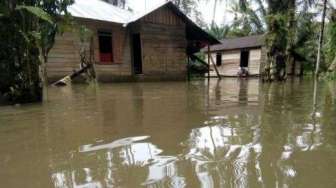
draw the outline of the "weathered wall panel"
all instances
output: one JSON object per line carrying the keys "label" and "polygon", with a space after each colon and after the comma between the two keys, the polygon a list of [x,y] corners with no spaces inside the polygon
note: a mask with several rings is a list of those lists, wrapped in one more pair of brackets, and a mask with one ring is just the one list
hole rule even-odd
{"label": "weathered wall panel", "polygon": [[248,71],[249,69],[249,74],[253,76],[255,75],[259,75],[260,73],[260,67],[261,53],[261,49],[252,49],[254,50],[250,50],[249,60]]}
{"label": "weathered wall panel", "polygon": [[[129,78],[133,76],[132,50],[131,46],[132,44],[131,37],[133,33],[140,33],[142,49],[143,76],[156,77],[167,79],[185,79],[187,70],[186,65],[187,58],[186,53],[187,42],[185,25],[181,19],[176,15],[170,9],[166,7],[153,12],[140,20],[131,27],[126,28],[121,25],[106,22],[81,19],[77,19],[78,23],[87,27],[93,31],[94,35],[93,41],[95,68],[98,80],[103,81],[112,81],[117,80],[122,77],[128,77]],[[79,53],[80,47],[79,38],[76,33],[68,32],[56,38],[56,43],[49,56],[49,61],[47,65],[47,73],[50,81],[54,81],[72,73],[75,69],[79,70],[80,58]],[[109,64],[103,64],[99,62],[99,54],[98,31],[108,32],[112,32],[113,56],[113,61]]]}
{"label": "weathered wall panel", "polygon": [[[94,49],[94,54],[95,68],[97,75],[98,80],[105,81],[111,81],[117,77],[124,76],[131,76],[132,72],[131,71],[130,42],[128,32],[125,28],[120,25],[113,24],[105,22],[82,20],[77,20],[80,24],[84,25],[93,31],[94,35],[93,43]],[[80,49],[79,40],[78,34],[74,32],[67,32],[59,36],[57,36],[55,44],[49,55],[49,61],[47,65],[47,74],[50,81],[54,81],[72,73],[76,69],[78,70],[80,62],[80,58],[79,53]],[[99,52],[98,35],[98,31],[112,32],[113,58],[113,62],[107,65],[100,64]]]}
{"label": "weathered wall panel", "polygon": [[185,79],[187,69],[186,66],[186,49],[187,43],[186,39],[185,26],[182,22],[171,10],[165,8],[154,12],[148,15],[141,20],[141,24],[140,31],[142,44],[143,72],[144,76],[165,77]]}
{"label": "weathered wall panel", "polygon": [[[242,50],[239,49],[235,50],[231,50],[229,51],[217,52],[222,54],[222,64],[221,66],[217,66],[218,72],[219,70],[220,75],[225,76],[233,77],[237,76],[238,70],[239,72],[240,62],[241,51]],[[249,61],[249,72],[251,76],[255,76],[260,74],[260,65],[262,56],[261,49],[252,49],[250,50]],[[211,72],[211,76],[216,76],[216,73],[212,64],[211,62],[211,68],[213,71]],[[211,53],[212,57],[215,62],[216,60],[216,54],[218,53]]]}

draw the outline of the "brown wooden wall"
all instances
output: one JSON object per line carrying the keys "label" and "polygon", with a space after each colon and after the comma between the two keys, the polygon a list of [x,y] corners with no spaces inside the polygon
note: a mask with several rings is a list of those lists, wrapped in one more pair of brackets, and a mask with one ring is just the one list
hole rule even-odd
{"label": "brown wooden wall", "polygon": [[187,43],[186,39],[186,35],[185,24],[172,12],[167,8],[163,8],[144,17],[141,21],[140,26],[140,30],[142,46],[143,67],[143,71],[144,75],[155,76],[160,76],[165,77],[165,76],[185,79],[186,73],[186,58],[187,60],[186,51]]}
{"label": "brown wooden wall", "polygon": [[74,69],[78,69],[79,67],[80,58],[79,53],[79,41],[78,36],[77,38],[75,34],[68,32],[60,36],[60,35],[56,37],[54,46],[51,50],[48,57],[48,62],[46,65],[47,72],[48,78],[53,80],[54,82],[54,78],[57,79],[65,76],[71,73]]}
{"label": "brown wooden wall", "polygon": [[160,24],[169,25],[179,26],[184,25],[183,21],[168,8],[166,7],[152,13],[148,15],[143,18],[142,19],[143,22],[150,23]]}
{"label": "brown wooden wall", "polygon": [[[132,59],[131,37],[133,33],[140,33],[141,38],[142,52],[143,72],[144,76],[155,77],[167,79],[185,79],[187,70],[187,61],[186,50],[187,46],[186,31],[184,22],[168,8],[165,7],[151,13],[143,18],[132,26],[128,27],[124,27],[121,25],[105,22],[81,19],[77,19],[78,25],[84,25],[94,32],[94,38],[93,42],[94,50],[94,58],[97,63],[95,66],[98,80],[103,81],[113,81],[119,78],[126,77],[130,78],[133,74]],[[47,65],[47,74],[50,81],[54,81],[72,73],[76,69],[78,70],[80,62],[79,52],[80,48],[78,34],[71,32],[67,32],[60,36],[57,36],[55,46],[51,51],[49,57],[49,61]],[[99,64],[99,58],[98,31],[112,32],[113,56],[113,62],[110,64]]]}
{"label": "brown wooden wall", "polygon": [[[116,77],[127,76],[131,76],[132,72],[131,69],[130,44],[128,30],[120,25],[118,25],[105,22],[82,20],[78,20],[78,23],[84,25],[88,28],[92,30],[94,34],[93,47],[94,45],[94,59],[97,64],[95,64],[95,68],[97,75],[98,79],[102,81],[109,81]],[[50,81],[54,81],[65,76],[70,74],[76,69],[78,70],[80,62],[80,55],[79,57],[80,46],[78,34],[74,32],[67,32],[56,37],[56,41],[54,46],[49,55],[47,67],[47,74]],[[113,62],[107,65],[105,64],[103,65],[98,62],[100,61],[99,54],[98,31],[112,32],[113,58]]]}

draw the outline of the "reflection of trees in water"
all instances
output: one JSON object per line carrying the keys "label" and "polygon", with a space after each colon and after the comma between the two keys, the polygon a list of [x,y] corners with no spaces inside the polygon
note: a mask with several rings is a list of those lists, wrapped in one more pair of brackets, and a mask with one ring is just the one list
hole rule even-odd
{"label": "reflection of trees in water", "polygon": [[178,169],[176,163],[176,157],[170,156],[161,156],[160,154],[162,151],[152,144],[145,142],[134,142],[123,139],[104,145],[91,146],[91,145],[83,147],[74,159],[68,162],[72,166],[63,166],[68,171],[58,171],[52,175],[53,180],[55,187],[131,187],[139,187],[139,185],[146,187],[164,187],[168,185],[174,187],[182,187],[179,185],[183,185],[183,178],[178,176]]}
{"label": "reflection of trees in water", "polygon": [[[322,166],[323,170],[328,170],[328,165],[334,161],[326,156],[330,154],[330,147],[336,151],[335,108],[335,98],[332,89],[319,88],[320,93],[317,101],[321,104],[321,116],[314,121],[311,117],[312,109],[307,103],[312,104],[311,85],[302,85],[298,80],[284,84],[274,84],[262,86],[258,104],[258,110],[249,109],[249,103],[240,108],[240,111],[227,109],[214,112],[222,116],[212,116],[207,119],[200,128],[193,128],[188,137],[183,143],[184,151],[179,154],[172,154],[168,156],[161,155],[161,150],[151,143],[140,140],[115,147],[110,146],[106,148],[102,147],[88,152],[78,153],[76,158],[69,162],[70,166],[58,168],[53,176],[55,185],[66,185],[71,188],[75,185],[94,185],[98,187],[140,187],[193,187],[219,187],[303,187],[298,185],[304,185],[309,188],[316,182],[323,182],[324,177],[315,174],[322,171],[313,172],[312,169],[317,160],[328,159],[332,161],[318,161]],[[209,93],[217,102],[227,97],[224,90],[220,89],[220,83],[216,83],[216,88],[213,93]],[[239,95],[247,97],[248,82],[242,84],[239,91],[237,104],[241,101]],[[336,171],[330,168],[329,173],[323,176],[328,180]],[[216,103],[218,109],[226,106],[221,103]],[[190,101],[190,105],[198,106]],[[161,148],[166,151],[170,148]],[[195,98],[199,95],[191,95]],[[179,137],[187,137],[185,134]],[[189,132],[184,130],[180,132]]]}
{"label": "reflection of trees in water", "polygon": [[[263,85],[260,106],[261,110],[260,115],[255,115],[245,112],[242,107],[241,113],[231,114],[226,116],[219,122],[212,120],[205,122],[206,127],[193,130],[189,140],[190,149],[188,154],[189,158],[195,162],[195,169],[199,179],[205,187],[295,187],[295,184],[302,180],[300,174],[310,172],[309,166],[317,161],[310,160],[311,156],[316,157],[316,153],[322,149],[323,141],[323,135],[331,134],[335,135],[335,128],[327,134],[325,125],[335,121],[335,117],[331,118],[326,116],[325,112],[329,112],[330,117],[335,114],[335,108],[327,104],[323,113],[323,120],[329,122],[314,122],[311,118],[312,108],[307,103],[311,104],[312,93],[308,93],[313,90],[310,85],[301,85],[302,83],[297,80],[287,84],[281,84]],[[325,103],[332,104],[331,98],[327,95],[319,98],[326,99]],[[257,121],[246,121],[245,116],[255,116]],[[321,175],[315,177],[304,181],[311,182],[315,181],[318,182]],[[218,89],[215,94],[217,101],[221,97],[226,97],[222,94],[218,94]],[[300,164],[296,161],[306,161]],[[309,182],[304,184],[309,186]],[[319,103],[324,101],[318,100]]]}
{"label": "reflection of trees in water", "polygon": [[[190,149],[187,154],[187,158],[194,162],[194,168],[203,187],[245,187],[253,182],[252,181],[251,177],[260,175],[259,169],[252,169],[251,166],[259,166],[255,163],[256,159],[261,151],[259,143],[253,141],[257,141],[258,133],[258,128],[254,127],[255,129],[251,135],[243,134],[244,130],[240,128],[248,125],[239,122],[248,122],[241,119],[248,118],[248,116],[241,116],[240,118],[236,117],[233,121],[228,121],[227,119],[218,117],[204,123],[209,126],[193,130],[188,141]],[[247,140],[245,136],[252,138]],[[258,179],[257,177],[252,179]]]}

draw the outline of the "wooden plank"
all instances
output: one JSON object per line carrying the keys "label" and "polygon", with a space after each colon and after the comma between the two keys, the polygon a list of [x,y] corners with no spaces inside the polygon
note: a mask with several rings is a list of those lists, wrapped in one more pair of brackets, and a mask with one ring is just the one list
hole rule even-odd
{"label": "wooden plank", "polygon": [[212,56],[210,55],[209,54],[210,58],[210,59],[216,72],[218,78],[221,79],[221,76],[218,70],[214,60]]}

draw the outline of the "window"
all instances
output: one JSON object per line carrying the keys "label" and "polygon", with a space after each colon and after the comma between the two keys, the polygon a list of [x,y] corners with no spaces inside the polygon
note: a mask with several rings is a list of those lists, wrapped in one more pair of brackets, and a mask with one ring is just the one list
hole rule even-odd
{"label": "window", "polygon": [[222,64],[222,54],[221,53],[217,53],[216,56],[216,64],[217,66],[221,66]]}
{"label": "window", "polygon": [[108,32],[98,32],[99,44],[99,51],[100,61],[102,64],[106,64],[114,62],[113,61],[113,57],[112,38],[112,34]]}

